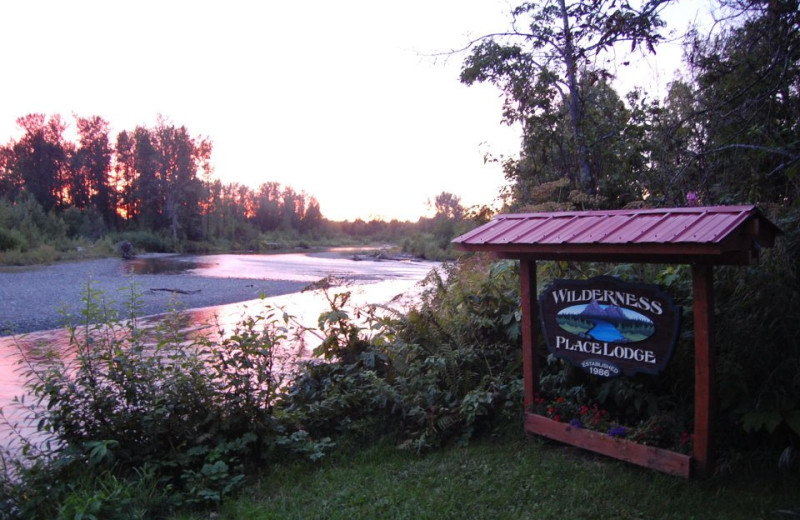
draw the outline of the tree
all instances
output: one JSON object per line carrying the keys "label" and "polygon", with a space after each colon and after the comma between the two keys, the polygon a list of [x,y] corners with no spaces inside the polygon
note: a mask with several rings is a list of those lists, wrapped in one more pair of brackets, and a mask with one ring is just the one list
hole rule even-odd
{"label": "tree", "polygon": [[800,111],[800,0],[720,0],[724,10],[723,31],[707,39],[696,34],[690,49],[689,61],[695,75],[696,103],[693,118],[702,124],[705,132],[705,145],[695,159],[706,164],[694,188],[707,203],[796,201],[799,195],[798,174],[800,170],[800,128],[797,124],[797,115]]}
{"label": "tree", "polygon": [[161,195],[163,216],[168,224],[174,242],[184,237],[197,239],[202,229],[199,201],[204,197],[202,183],[197,176],[201,166],[209,164],[211,148],[210,143],[202,142],[200,146],[184,126],[176,127],[160,118],[153,132],[158,153],[159,186]]}
{"label": "tree", "polygon": [[260,185],[256,194],[256,204],[254,220],[258,228],[262,231],[272,231],[278,228],[281,222],[281,206],[282,208],[281,193],[282,189],[279,183],[275,182],[268,182]]}
{"label": "tree", "polygon": [[113,183],[118,192],[117,202],[117,209],[126,221],[134,220],[140,210],[135,192],[136,168],[136,154],[135,149],[136,141],[133,135],[124,130],[117,135],[114,153],[114,173],[115,177]]}
{"label": "tree", "polygon": [[309,199],[300,224],[301,226],[300,230],[303,232],[308,232],[319,228],[323,219],[319,203],[314,196],[309,198]]}
{"label": "tree", "polygon": [[14,167],[14,162],[13,145],[0,147],[0,198],[4,198],[12,200],[18,197],[23,191],[24,187],[24,183],[19,173]]}
{"label": "tree", "polygon": [[706,147],[705,128],[701,118],[696,117],[696,106],[695,91],[691,85],[682,81],[674,81],[669,86],[664,102],[649,100],[639,91],[632,92],[628,97],[632,115],[633,127],[639,128],[643,164],[642,189],[650,203],[669,206],[682,206],[696,193],[707,168],[706,161],[700,159]]}
{"label": "tree", "polygon": [[98,212],[107,225],[115,226],[117,200],[116,193],[110,183],[112,149],[110,145],[108,131],[108,122],[97,116],[87,118],[76,118],[79,141],[79,145],[72,158],[72,178],[84,182],[81,188],[75,184],[76,194],[81,193],[80,203],[78,197],[73,197],[72,204],[79,208],[90,206]]}
{"label": "tree", "polygon": [[504,119],[507,123],[520,122],[525,136],[532,132],[531,127],[552,126],[552,114],[561,106],[567,109],[570,136],[574,143],[576,168],[568,174],[577,187],[588,193],[594,193],[598,187],[598,173],[592,169],[592,142],[587,135],[586,121],[587,107],[586,86],[611,77],[611,71],[605,67],[604,56],[621,43],[630,44],[631,52],[640,48],[655,53],[655,46],[662,38],[659,32],[664,24],[660,17],[660,9],[672,0],[646,0],[638,10],[624,0],[547,0],[521,4],[512,11],[513,21],[511,31],[483,36],[470,44],[471,52],[464,62],[461,77],[463,83],[489,82],[501,88],[505,94]]}
{"label": "tree", "polygon": [[160,191],[159,172],[159,155],[154,142],[154,137],[148,128],[139,126],[134,131],[134,153],[133,162],[136,175],[133,185],[133,194],[138,206],[137,210],[134,214],[134,218],[142,228],[152,230],[162,228],[163,203]]}
{"label": "tree", "polygon": [[13,171],[12,177],[20,179],[27,192],[32,194],[45,211],[57,209],[67,204],[67,176],[70,147],[63,137],[66,126],[58,115],[51,116],[48,120],[43,114],[30,114],[17,119],[17,123],[24,131],[22,138],[10,146],[11,152],[7,167]]}
{"label": "tree", "polygon": [[547,191],[551,183],[558,182],[561,194],[553,199],[551,209],[562,209],[602,207],[621,207],[633,201],[641,200],[645,171],[643,143],[643,130],[634,119],[634,114],[607,81],[591,76],[581,78],[584,106],[584,137],[589,153],[586,158],[597,179],[595,195],[589,196],[586,192],[559,181],[571,178],[571,173],[579,169],[577,147],[571,127],[568,104],[560,99],[550,111],[528,119],[519,159],[511,159],[505,163],[506,176],[510,183],[515,207],[522,210],[542,203],[542,190]]}
{"label": "tree", "polygon": [[442,192],[436,196],[433,205],[436,213],[435,218],[449,219],[454,220],[461,220],[464,215],[464,209],[461,203],[460,197],[448,192]]}
{"label": "tree", "polygon": [[286,230],[299,229],[302,216],[302,206],[298,206],[299,196],[293,188],[289,187],[285,187],[282,193],[282,208],[281,223],[280,228]]}

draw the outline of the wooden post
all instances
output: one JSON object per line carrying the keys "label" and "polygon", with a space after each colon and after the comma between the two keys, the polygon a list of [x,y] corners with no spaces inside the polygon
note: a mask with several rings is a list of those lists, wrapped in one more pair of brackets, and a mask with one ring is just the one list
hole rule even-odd
{"label": "wooden post", "polygon": [[533,403],[535,394],[539,392],[540,386],[540,370],[536,348],[538,336],[538,327],[537,323],[538,315],[537,287],[536,276],[536,264],[535,260],[520,259],[520,274],[521,290],[520,294],[522,315],[522,337],[524,384],[524,410],[527,411]]}
{"label": "wooden post", "polygon": [[713,470],[714,465],[712,440],[714,423],[716,415],[716,386],[715,375],[716,355],[714,343],[713,317],[714,313],[713,280],[713,266],[709,264],[692,264],[693,288],[693,303],[695,346],[695,398],[693,455],[697,472],[701,475],[709,475]]}

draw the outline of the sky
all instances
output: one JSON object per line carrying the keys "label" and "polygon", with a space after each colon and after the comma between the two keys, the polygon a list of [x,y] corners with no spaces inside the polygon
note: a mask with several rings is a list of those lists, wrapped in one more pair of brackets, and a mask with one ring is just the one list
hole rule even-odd
{"label": "sky", "polygon": [[[464,86],[457,80],[464,55],[433,56],[463,46],[470,38],[507,28],[512,3],[505,0],[345,0],[333,1],[219,0],[5,0],[0,3],[0,47],[3,51],[0,108],[0,144],[21,136],[16,119],[29,113],[58,114],[71,124],[74,116],[100,116],[110,123],[112,140],[120,130],[133,130],[137,125],[154,126],[159,115],[177,126],[185,126],[192,136],[209,138],[213,144],[214,176],[225,182],[237,182],[254,187],[272,180],[318,198],[323,215],[333,221],[377,218],[411,220],[430,213],[430,201],[445,190],[460,197],[464,207],[493,203],[505,182],[501,166],[484,157],[515,156],[519,149],[520,129],[501,125],[502,97],[492,85]],[[675,45],[655,60],[637,62],[628,78],[644,78],[661,89],[678,66],[679,50]],[[671,13],[680,22],[695,13],[683,7]]]}

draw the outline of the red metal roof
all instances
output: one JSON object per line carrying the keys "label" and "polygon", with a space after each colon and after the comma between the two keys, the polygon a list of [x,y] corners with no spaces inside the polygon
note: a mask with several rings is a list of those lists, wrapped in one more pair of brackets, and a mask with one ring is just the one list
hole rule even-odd
{"label": "red metal roof", "polygon": [[657,262],[692,262],[702,258],[717,263],[748,263],[754,261],[759,247],[771,247],[780,230],[762,215],[755,206],[715,206],[676,208],[542,213],[500,214],[488,223],[458,237],[452,241],[463,249],[491,251],[507,257],[534,257],[544,259],[584,259]]}

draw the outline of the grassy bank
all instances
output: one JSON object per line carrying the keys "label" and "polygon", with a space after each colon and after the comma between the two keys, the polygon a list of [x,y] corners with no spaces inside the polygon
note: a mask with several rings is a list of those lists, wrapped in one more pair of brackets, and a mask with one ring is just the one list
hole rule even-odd
{"label": "grassy bank", "polygon": [[[800,518],[800,481],[797,476],[753,473],[685,481],[563,446],[520,436],[507,440],[482,441],[465,448],[455,448],[420,456],[388,446],[374,447],[326,461],[319,468],[301,464],[276,467],[236,499],[230,501],[211,517],[222,519],[441,519],[615,519],[766,519]],[[205,512],[192,515],[177,516],[173,520],[197,520],[211,516]]]}

